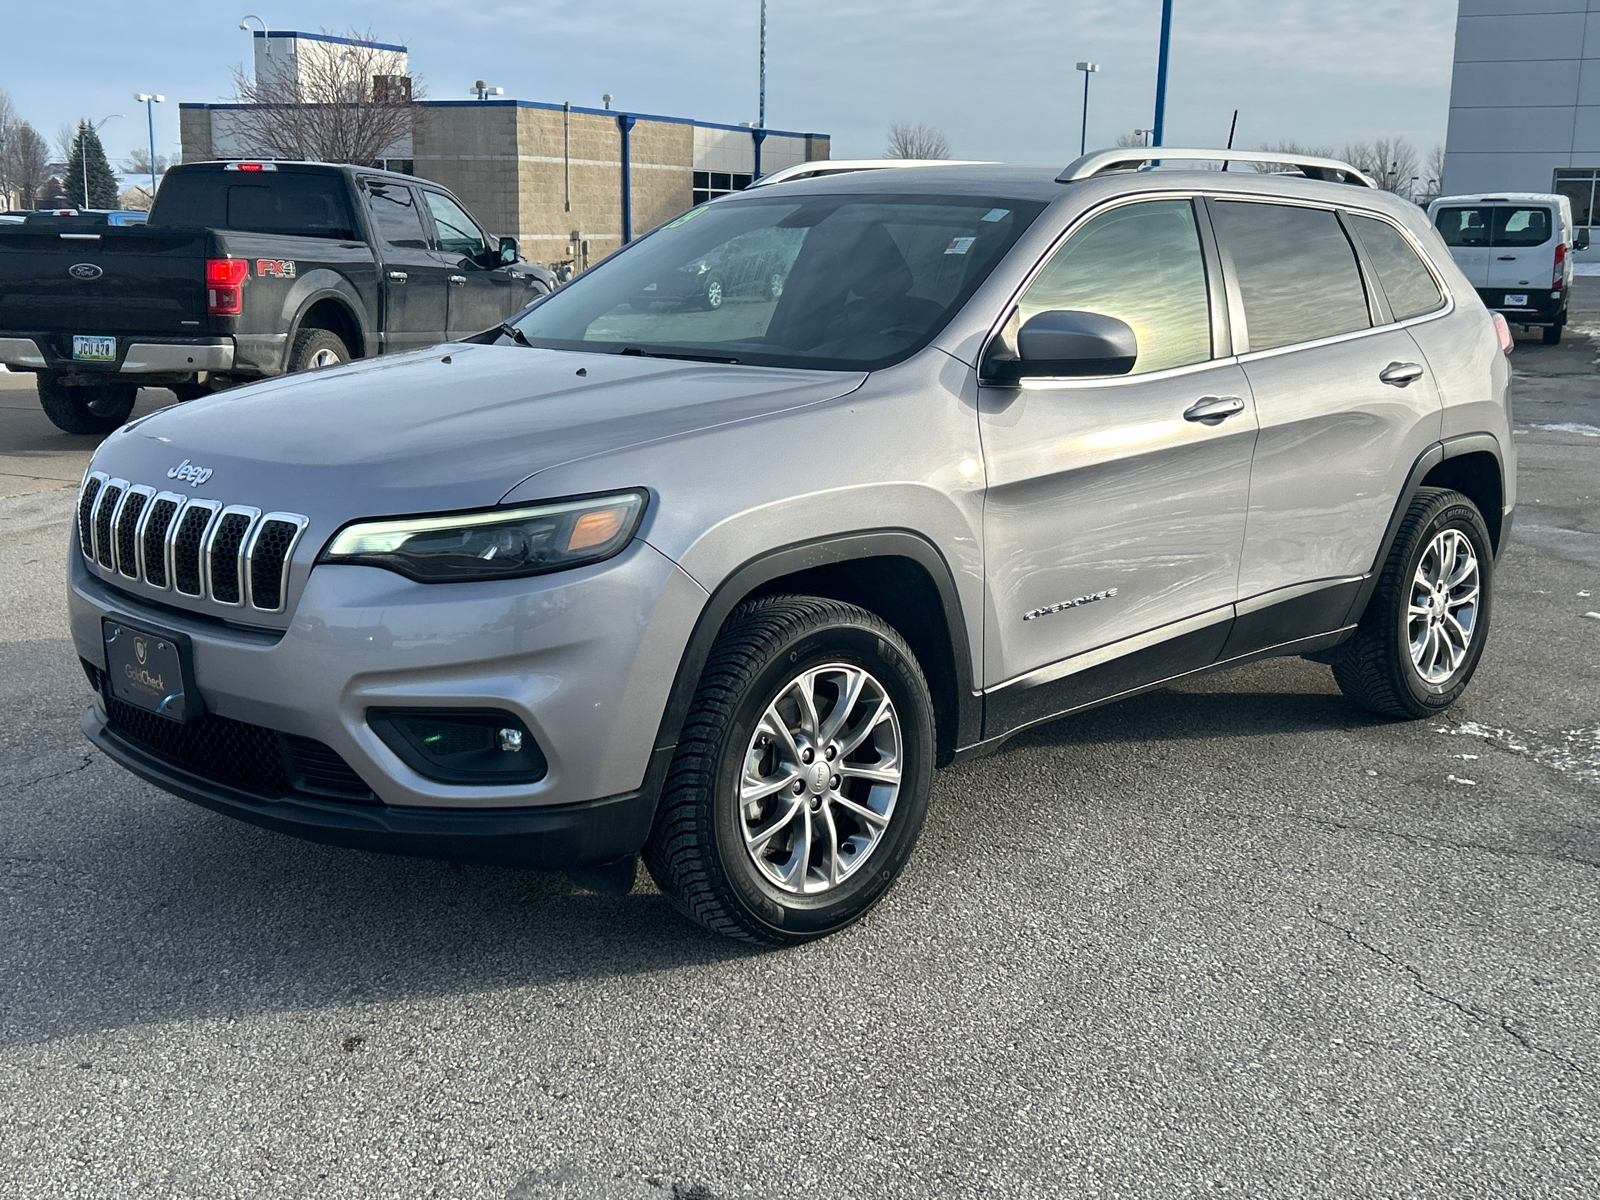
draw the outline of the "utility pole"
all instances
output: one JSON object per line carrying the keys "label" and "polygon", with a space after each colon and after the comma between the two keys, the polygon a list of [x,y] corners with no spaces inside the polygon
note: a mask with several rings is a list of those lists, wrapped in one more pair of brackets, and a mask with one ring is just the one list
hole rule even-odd
{"label": "utility pole", "polygon": [[1172,12],[1172,0],[1162,0],[1162,12],[1160,32],[1157,81],[1152,145],[1159,146],[1163,144],[1164,130],[1164,120]]}
{"label": "utility pole", "polygon": [[759,45],[759,91],[757,128],[765,129],[766,64],[767,0],[760,0]]}

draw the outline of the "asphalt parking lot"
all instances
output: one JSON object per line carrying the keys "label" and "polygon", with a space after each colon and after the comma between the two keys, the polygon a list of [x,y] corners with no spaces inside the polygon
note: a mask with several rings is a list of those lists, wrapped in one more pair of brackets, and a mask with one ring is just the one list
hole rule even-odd
{"label": "asphalt parking lot", "polygon": [[1582,279],[1577,325],[1556,349],[1522,336],[1515,352],[1522,505],[1499,571],[1492,639],[1475,683],[1445,721],[1391,724],[1347,707],[1325,666],[1278,659],[1031,730],[993,756],[940,774],[927,829],[905,875],[878,911],[843,935],[793,951],[755,952],[714,939],[676,917],[645,878],[622,900],[576,892],[563,877],[384,857],[309,845],[230,821],[148,787],[92,751],[77,727],[88,694],[64,625],[62,569],[73,490],[95,441],[56,433],[37,409],[28,376],[0,380],[0,1197],[817,1197],[1595,1197],[1600,1191],[1600,383],[1600,279]]}

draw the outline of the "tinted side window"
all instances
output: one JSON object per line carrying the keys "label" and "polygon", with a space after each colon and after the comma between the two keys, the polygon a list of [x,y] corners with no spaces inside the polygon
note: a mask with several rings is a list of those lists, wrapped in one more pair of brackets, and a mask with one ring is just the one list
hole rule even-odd
{"label": "tinted side window", "polygon": [[449,254],[476,257],[486,252],[486,246],[482,233],[471,219],[460,207],[447,197],[428,190],[425,195],[436,226],[440,248]]}
{"label": "tinted side window", "polygon": [[1209,307],[1204,266],[1192,205],[1186,199],[1128,204],[1093,217],[1058,250],[1021,298],[1018,314],[1022,322],[1047,309],[1088,311],[1119,318],[1135,330],[1139,351],[1133,374],[1202,362],[1211,356]]}
{"label": "tinted side window", "polygon": [[370,211],[376,231],[382,240],[393,248],[428,249],[425,231],[412,193],[409,188],[368,184],[367,191]]}
{"label": "tinted side window", "polygon": [[1404,320],[1435,310],[1443,304],[1443,297],[1432,275],[1400,232],[1386,222],[1374,218],[1352,215],[1350,219],[1376,272],[1395,319]]}
{"label": "tinted side window", "polygon": [[1333,211],[1285,205],[1222,201],[1213,206],[1219,233],[1231,251],[1245,313],[1250,351],[1257,351],[1347,333],[1371,326],[1368,305],[1353,249]]}
{"label": "tinted side window", "polygon": [[1542,207],[1517,208],[1513,207],[1498,207],[1493,210],[1493,220],[1490,244],[1496,246],[1539,246],[1549,239],[1552,229],[1551,211]]}
{"label": "tinted side window", "polygon": [[1488,245],[1490,218],[1490,210],[1486,208],[1448,207],[1437,210],[1435,224],[1447,246],[1469,246],[1480,247]]}

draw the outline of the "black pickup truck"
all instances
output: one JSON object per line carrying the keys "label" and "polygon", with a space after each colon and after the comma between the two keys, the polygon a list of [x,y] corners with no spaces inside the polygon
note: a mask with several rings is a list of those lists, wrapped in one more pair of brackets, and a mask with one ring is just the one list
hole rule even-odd
{"label": "black pickup truck", "polygon": [[491,237],[446,189],[423,179],[378,170],[328,164],[234,161],[185,164],[166,173],[146,225],[114,226],[87,217],[30,216],[21,224],[0,225],[0,364],[37,373],[40,402],[55,425],[70,433],[107,433],[125,421],[140,386],[169,387],[185,400],[232,384],[455,339],[492,328],[557,286],[548,269],[520,260],[514,239]]}

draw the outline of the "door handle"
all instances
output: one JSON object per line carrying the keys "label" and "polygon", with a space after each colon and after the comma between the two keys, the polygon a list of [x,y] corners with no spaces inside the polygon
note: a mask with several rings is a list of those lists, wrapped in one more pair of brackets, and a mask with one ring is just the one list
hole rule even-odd
{"label": "door handle", "polygon": [[1183,413],[1185,420],[1211,425],[1217,425],[1227,418],[1243,411],[1246,404],[1240,396],[1207,396],[1200,399]]}
{"label": "door handle", "polygon": [[1420,364],[1393,362],[1379,372],[1379,379],[1386,384],[1403,388],[1423,377],[1424,369]]}
{"label": "door handle", "polygon": [[1513,255],[1501,255],[1496,257],[1498,261],[1516,261],[1517,256]]}
{"label": "door handle", "polygon": [[403,271],[393,270],[388,271],[388,277],[391,281],[400,282],[405,282],[408,278],[408,273]]}
{"label": "door handle", "polygon": [[452,285],[464,285],[466,278],[464,275],[450,275],[448,278],[448,282]]}

